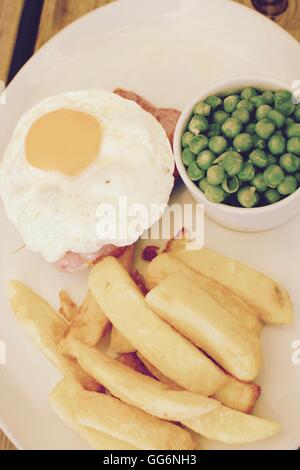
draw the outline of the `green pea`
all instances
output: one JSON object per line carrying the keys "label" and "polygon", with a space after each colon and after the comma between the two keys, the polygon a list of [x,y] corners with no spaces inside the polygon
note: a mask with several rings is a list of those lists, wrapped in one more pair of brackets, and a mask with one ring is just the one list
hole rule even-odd
{"label": "green pea", "polygon": [[209,147],[210,151],[218,155],[223,153],[226,149],[228,145],[226,139],[222,136],[216,136],[209,140]]}
{"label": "green pea", "polygon": [[265,182],[268,187],[275,188],[282,182],[285,176],[283,171],[279,165],[270,165],[264,172],[263,176]]}
{"label": "green pea", "polygon": [[241,171],[237,175],[240,181],[243,182],[247,182],[252,180],[255,176],[255,171],[254,167],[250,162],[246,162],[243,167]]}
{"label": "green pea", "polygon": [[246,126],[245,131],[245,132],[253,136],[255,133],[255,123],[250,123]]}
{"label": "green pea", "polygon": [[268,165],[276,164],[277,162],[277,160],[275,156],[271,154],[266,155],[268,156]]}
{"label": "green pea", "polygon": [[259,121],[265,118],[267,118],[269,113],[272,109],[268,104],[264,104],[266,105],[262,105],[257,109],[256,113],[256,117],[257,121]]}
{"label": "green pea", "polygon": [[233,177],[228,177],[223,181],[222,186],[223,189],[226,193],[231,194],[236,193],[238,190],[240,186],[240,184],[238,178],[235,176],[231,176]]}
{"label": "green pea", "polygon": [[268,189],[265,193],[264,195],[268,203],[273,204],[279,201],[280,200],[280,196],[277,190],[275,189]]}
{"label": "green pea", "polygon": [[273,135],[268,142],[268,146],[270,153],[276,156],[281,155],[285,152],[286,144],[286,142],[284,138],[280,135]]}
{"label": "green pea", "polygon": [[237,95],[229,95],[231,96],[227,96],[224,100],[223,105],[225,111],[230,114],[234,112],[235,111],[240,100],[239,96]]}
{"label": "green pea", "polygon": [[300,172],[297,172],[295,175],[296,178],[298,183],[300,184]]}
{"label": "green pea", "polygon": [[272,109],[271,109],[266,117],[270,120],[276,125],[277,129],[279,129],[283,127],[285,123],[285,116],[280,112],[276,110]]}
{"label": "green pea", "polygon": [[292,99],[288,99],[281,97],[283,98],[275,98],[275,109],[279,111],[285,116],[289,116],[294,113],[295,107],[295,106],[291,100]]}
{"label": "green pea", "polygon": [[252,186],[246,186],[248,187],[244,187],[239,190],[237,196],[238,200],[242,207],[249,208],[251,208],[255,206],[259,201],[259,197],[256,192],[256,188]]}
{"label": "green pea", "polygon": [[199,187],[202,192],[205,193],[206,190],[209,185],[209,184],[206,177],[205,177],[199,181]]}
{"label": "green pea", "polygon": [[189,147],[190,142],[194,136],[195,135],[190,132],[185,132],[182,137],[182,147],[185,148]]}
{"label": "green pea", "polygon": [[236,137],[241,131],[242,127],[242,122],[235,118],[236,117],[231,117],[226,120],[222,126],[222,131],[225,136],[232,139]]}
{"label": "green pea", "polygon": [[296,121],[296,122],[300,123],[300,104],[296,105],[294,113],[294,117]]}
{"label": "green pea", "polygon": [[204,135],[200,135],[193,137],[193,138],[190,142],[190,149],[193,153],[197,155],[203,150],[207,148],[208,144],[208,138]]}
{"label": "green pea", "polygon": [[287,151],[290,153],[292,153],[298,156],[300,156],[300,138],[298,137],[293,137],[289,139],[287,143]]}
{"label": "green pea", "polygon": [[233,145],[238,152],[248,152],[253,146],[253,139],[251,135],[246,133],[242,133],[235,137],[235,138],[233,142]]}
{"label": "green pea", "polygon": [[300,161],[298,157],[290,153],[285,153],[287,154],[282,155],[280,159],[280,165],[282,169],[288,173],[295,173],[300,167]]}
{"label": "green pea", "polygon": [[287,135],[289,138],[296,137],[300,137],[300,123],[294,123],[290,125],[287,130]]}
{"label": "green pea", "polygon": [[256,135],[254,137],[253,135],[253,140],[254,148],[257,149],[262,150],[266,150],[266,141],[260,138]]}
{"label": "green pea", "polygon": [[221,184],[225,179],[225,173],[224,169],[220,166],[218,165],[214,165],[209,168],[207,172],[207,179],[210,185],[217,186]]}
{"label": "green pea", "polygon": [[274,101],[274,93],[272,91],[268,90],[266,91],[265,91],[262,95],[264,99],[267,104],[272,105]]}
{"label": "green pea", "polygon": [[275,101],[279,99],[290,100],[292,100],[292,93],[290,91],[286,90],[280,90],[276,92],[274,97]]}
{"label": "green pea", "polygon": [[262,150],[257,149],[253,151],[252,151],[249,156],[250,161],[256,166],[260,168],[264,168],[267,167],[268,163],[268,157],[266,153]]}
{"label": "green pea", "polygon": [[257,95],[257,91],[254,88],[248,87],[244,89],[243,89],[241,93],[241,98],[244,100],[249,100],[253,97]]}
{"label": "green pea", "polygon": [[214,111],[217,107],[221,106],[222,102],[221,98],[220,98],[217,96],[211,95],[213,96],[209,96],[205,101],[207,105],[208,104]]}
{"label": "green pea", "polygon": [[226,196],[226,194],[222,188],[221,186],[217,186],[209,185],[206,189],[205,194],[206,198],[211,202],[216,203],[220,203],[224,201]]}
{"label": "green pea", "polygon": [[207,132],[208,139],[216,136],[221,135],[221,127],[220,125],[216,123],[211,123]]}
{"label": "green pea", "polygon": [[210,105],[204,102],[200,102],[196,104],[194,108],[194,114],[199,115],[201,115],[207,117],[210,115],[212,109]]}
{"label": "green pea", "polygon": [[250,120],[250,114],[248,110],[244,107],[241,107],[232,113],[232,117],[237,119],[243,124],[248,124]]}
{"label": "green pea", "polygon": [[291,117],[287,117],[285,122],[285,126],[287,130],[291,125],[295,124],[294,118],[293,120]]}
{"label": "green pea", "polygon": [[277,190],[281,195],[286,196],[291,194],[295,192],[297,188],[298,185],[297,180],[294,176],[286,176],[282,182],[278,185]]}
{"label": "green pea", "polygon": [[268,188],[264,180],[263,174],[261,173],[257,173],[251,182],[251,184],[255,187],[258,192],[265,192]]}
{"label": "green pea", "polygon": [[241,100],[238,104],[237,108],[246,108],[249,113],[253,112],[253,111],[255,108],[252,102],[248,100]]}
{"label": "green pea", "polygon": [[221,126],[222,126],[223,123],[229,118],[229,114],[224,111],[220,110],[215,112],[214,111],[213,117],[213,121]]}
{"label": "green pea", "polygon": [[208,170],[208,169],[212,164],[215,159],[215,154],[209,150],[203,150],[199,155],[196,160],[199,167],[200,168],[204,170]]}
{"label": "green pea", "polygon": [[199,115],[195,115],[191,120],[188,127],[190,132],[191,132],[196,135],[201,134],[199,133],[204,132],[208,129],[209,125],[207,118],[203,116]]}
{"label": "green pea", "polygon": [[251,98],[251,102],[257,109],[261,106],[265,104],[266,104],[264,97],[261,95],[257,96],[255,96]]}
{"label": "green pea", "polygon": [[256,134],[261,138],[265,140],[268,140],[275,131],[275,125],[272,121],[267,118],[264,118],[256,124]]}
{"label": "green pea", "polygon": [[243,160],[242,156],[238,153],[234,151],[229,151],[224,155],[223,164],[224,168],[229,176],[234,176],[238,174],[242,170],[243,166]]}
{"label": "green pea", "polygon": [[227,155],[228,151],[225,152],[219,156],[214,160],[213,165],[218,164],[223,167],[224,167],[223,163],[226,155]]}
{"label": "green pea", "polygon": [[187,173],[191,181],[198,181],[203,178],[204,178],[205,174],[205,172],[201,169],[200,169],[195,161],[191,163],[190,164],[188,168]]}
{"label": "green pea", "polygon": [[194,161],[195,157],[195,156],[191,151],[191,150],[187,148],[186,147],[182,153],[182,160],[185,166],[189,166],[190,163]]}

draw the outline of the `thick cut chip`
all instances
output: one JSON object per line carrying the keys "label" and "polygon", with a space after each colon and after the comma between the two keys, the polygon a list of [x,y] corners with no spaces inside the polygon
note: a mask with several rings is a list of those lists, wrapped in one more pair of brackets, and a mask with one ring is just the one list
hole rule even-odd
{"label": "thick cut chip", "polygon": [[234,377],[244,381],[251,381],[258,375],[262,361],[262,356],[260,340],[245,328],[241,320],[233,317],[230,313],[223,308],[204,290],[197,283],[185,276],[183,272],[177,271],[166,278],[147,294],[146,301],[152,310],[212,358]]}
{"label": "thick cut chip", "polygon": [[286,290],[279,284],[269,277],[238,261],[226,257],[209,249],[204,248],[200,250],[195,250],[175,251],[174,255],[194,270],[224,285],[233,291],[245,301],[257,312],[257,316],[266,323],[289,324],[293,321],[293,307],[289,296]]}
{"label": "thick cut chip", "polygon": [[65,376],[72,376],[81,383],[83,387],[89,390],[97,391],[102,390],[102,386],[88,375],[85,371],[83,371],[75,359],[63,354],[60,349],[59,344],[63,337],[68,326],[67,322],[54,311],[46,301],[36,294],[25,285],[17,281],[11,281],[9,287],[9,292],[11,304],[16,317],[23,326],[36,344],[40,347],[42,351],[56,366]]}
{"label": "thick cut chip", "polygon": [[70,387],[65,387],[65,379],[57,385],[50,395],[50,401],[54,410],[60,418],[66,425],[79,434],[81,438],[85,440],[94,450],[137,450],[137,448],[123,441],[118,440],[107,434],[79,424],[76,418],[78,404]]}
{"label": "thick cut chip", "polygon": [[111,333],[110,344],[110,349],[113,353],[118,354],[129,353],[137,351],[115,327],[112,327]]}
{"label": "thick cut chip", "polygon": [[196,447],[194,440],[189,432],[174,424],[159,419],[149,415],[137,408],[126,404],[111,396],[99,393],[84,391],[75,381],[65,380],[60,383],[61,393],[65,395],[76,404],[75,419],[81,425],[105,433],[122,442],[126,442],[135,447],[142,450],[192,450]]}
{"label": "thick cut chip", "polygon": [[269,438],[281,431],[280,425],[272,421],[246,414],[222,406],[217,409],[205,415],[184,422],[184,425],[206,438],[230,444],[237,444],[250,443]]}
{"label": "thick cut chip", "polygon": [[101,382],[114,396],[120,399],[124,402],[137,407],[154,416],[164,419],[175,421],[179,421],[200,415],[208,412],[220,406],[219,402],[200,395],[185,391],[175,391],[153,378],[146,376],[111,358],[94,348],[90,348],[77,342],[71,342],[69,352],[74,355],[83,369],[96,380]]}
{"label": "thick cut chip", "polygon": [[59,292],[60,304],[59,312],[65,319],[68,323],[71,323],[78,312],[78,308],[77,306],[70,296],[66,291],[63,290]]}
{"label": "thick cut chip", "polygon": [[69,337],[81,341],[81,342],[90,346],[95,346],[103,336],[110,324],[99,305],[90,291],[89,290],[80,308],[78,313],[74,318],[67,332],[67,337]]}
{"label": "thick cut chip", "polygon": [[138,357],[144,365],[149,373],[154,377],[160,382],[166,385],[170,388],[174,390],[183,390],[182,387],[181,387],[167,377],[165,376],[155,367],[140,354],[138,352]]}
{"label": "thick cut chip", "polygon": [[182,261],[173,256],[171,251],[170,255],[166,253],[160,255],[151,262],[147,271],[146,282],[149,290],[153,288],[167,276],[177,271],[181,271],[190,279],[195,282],[203,289],[222,307],[238,320],[242,320],[245,327],[258,336],[260,336],[262,324],[253,308],[230,289],[216,281],[205,276],[200,273],[195,271],[189,267]]}
{"label": "thick cut chip", "polygon": [[[227,382],[211,397],[228,407],[244,413],[252,413],[261,392],[260,386],[254,383],[242,382],[229,375],[227,377]],[[182,388],[180,387],[165,376],[142,356],[139,353],[138,356],[150,373],[162,383],[167,385],[174,390],[182,390]]]}
{"label": "thick cut chip", "polygon": [[243,382],[229,376],[228,382],[219,390],[215,393],[212,397],[228,407],[244,413],[250,414],[253,410],[260,395],[261,391],[260,386],[255,383]]}
{"label": "thick cut chip", "polygon": [[216,392],[226,380],[223,373],[209,358],[153,313],[147,305],[144,298],[129,275],[115,258],[107,257],[98,263],[90,273],[89,282],[89,287],[98,303],[112,323],[135,349],[139,352],[165,375],[187,390],[209,396]]}

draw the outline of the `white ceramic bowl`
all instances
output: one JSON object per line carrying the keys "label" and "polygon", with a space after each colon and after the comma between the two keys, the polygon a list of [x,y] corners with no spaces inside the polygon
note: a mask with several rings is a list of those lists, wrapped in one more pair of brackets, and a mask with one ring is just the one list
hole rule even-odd
{"label": "white ceramic bowl", "polygon": [[207,200],[205,196],[202,192],[189,178],[181,157],[182,152],[181,143],[182,135],[186,129],[187,125],[192,114],[195,104],[205,99],[210,95],[216,95],[224,93],[236,92],[248,86],[264,89],[270,89],[274,90],[283,89],[290,89],[292,85],[264,76],[242,76],[219,82],[204,90],[190,102],[183,112],[177,124],[174,140],[174,151],[176,164],[181,177],[186,186],[197,202],[205,205],[205,214],[210,218],[220,224],[234,230],[248,232],[256,232],[269,230],[286,222],[297,214],[300,210],[300,187],[296,192],[275,204],[256,208],[239,208],[220,203],[213,203]]}

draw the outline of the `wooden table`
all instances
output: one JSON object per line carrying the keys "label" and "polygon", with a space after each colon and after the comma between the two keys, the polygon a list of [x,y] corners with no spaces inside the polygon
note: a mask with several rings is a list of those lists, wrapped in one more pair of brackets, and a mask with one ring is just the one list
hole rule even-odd
{"label": "wooden table", "polygon": [[[44,0],[43,6],[34,47],[35,51],[39,48],[55,34],[67,25],[78,18],[98,7],[105,5],[114,0]],[[8,81],[9,71],[15,48],[22,13],[24,5],[28,8],[28,3],[32,0],[0,0],[0,80]],[[283,27],[300,41],[300,4],[299,0],[289,0],[289,7],[283,14],[277,17],[275,21]],[[0,430],[0,450],[14,450],[14,447]],[[251,0],[233,0],[252,8]]]}

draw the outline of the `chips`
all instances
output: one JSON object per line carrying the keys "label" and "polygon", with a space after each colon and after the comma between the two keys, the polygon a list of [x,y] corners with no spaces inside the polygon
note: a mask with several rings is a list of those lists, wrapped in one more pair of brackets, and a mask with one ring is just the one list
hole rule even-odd
{"label": "chips", "polygon": [[115,354],[119,354],[135,352],[136,350],[126,339],[115,327],[112,327],[110,341],[110,350]]}
{"label": "chips", "polygon": [[229,288],[195,271],[189,267],[182,261],[175,257],[173,252],[160,255],[152,261],[147,270],[146,282],[149,289],[153,288],[169,275],[179,271],[183,272],[190,280],[196,282],[198,286],[207,292],[212,298],[216,302],[236,319],[243,322],[244,326],[255,335],[260,336],[262,325],[261,321],[257,318],[257,313],[252,307]]}
{"label": "chips", "polygon": [[165,375],[187,390],[209,396],[216,392],[224,382],[224,374],[212,361],[188,341],[155,315],[147,306],[144,298],[130,277],[115,258],[107,257],[94,267],[89,276],[89,287],[98,303],[112,323],[130,343],[139,352]]}
{"label": "chips", "polygon": [[[250,382],[258,372],[261,363],[259,338],[263,321],[288,323],[293,315],[288,295],[278,284],[250,268],[208,250],[183,250],[187,240],[172,240],[167,247],[167,252],[156,257],[150,264],[146,278],[148,288],[152,289],[145,298],[132,279],[134,248],[126,249],[120,260],[109,257],[102,260],[90,273],[88,292],[79,310],[65,290],[60,293],[61,306],[57,314],[44,300],[21,283],[14,281],[10,282],[10,299],[16,316],[43,351],[66,377],[56,386],[50,397],[54,409],[65,423],[97,450],[195,450],[196,444],[193,433],[229,444],[243,444],[269,438],[280,431],[280,426],[272,421],[250,415],[260,394],[260,386]],[[112,323],[111,340],[108,350],[116,359],[103,352],[105,341],[99,343]],[[256,300],[254,296],[255,286],[260,290]],[[269,305],[262,306],[264,295]]]}
{"label": "chips", "polygon": [[20,321],[35,343],[40,347],[43,352],[65,376],[70,376],[75,378],[82,386],[88,390],[98,391],[102,389],[101,385],[93,379],[81,369],[76,360],[63,354],[59,348],[59,344],[63,337],[68,326],[65,320],[54,311],[47,302],[23,284],[16,281],[11,281],[9,287],[9,292],[11,304],[16,317]]}
{"label": "chips", "polygon": [[229,444],[240,444],[249,443],[269,438],[280,432],[281,428],[279,424],[262,418],[241,413],[232,409],[222,406],[217,409],[205,415],[189,420],[184,423],[187,427],[209,439],[215,440]]}
{"label": "chips", "polygon": [[[252,412],[259,397],[261,389],[257,384],[253,383],[242,382],[227,374],[227,382],[211,397],[228,407],[244,413],[250,413]],[[144,358],[139,354],[137,354],[149,372],[161,382],[167,385],[174,390],[179,390],[182,388],[166,377]],[[132,366],[129,362],[128,366]]]}
{"label": "chips", "polygon": [[290,324],[293,319],[293,311],[290,298],[286,290],[279,284],[270,278],[238,261],[233,260],[222,255],[205,248],[193,251],[188,250],[184,251],[175,251],[174,254],[177,258],[196,271],[209,278],[212,279],[230,289],[237,295],[250,305],[257,313],[258,318],[267,323],[284,324]]}
{"label": "chips", "polygon": [[69,346],[69,352],[76,358],[83,369],[97,381],[101,383],[116,397],[126,403],[137,407],[154,416],[164,419],[175,421],[180,421],[206,413],[220,406],[219,402],[200,395],[185,391],[174,391],[167,386],[150,377],[148,377],[107,356],[101,352],[95,349],[86,347],[78,342],[71,342]]}
{"label": "chips", "polygon": [[[71,382],[71,383],[65,379],[60,382],[50,394],[50,402],[54,410],[60,418],[65,424],[76,432],[95,450],[136,450],[138,449],[128,443],[114,438],[108,434],[80,425],[77,418],[78,406],[76,399],[74,401],[74,396],[76,396],[76,389],[78,392],[78,387]],[[79,388],[79,394],[81,391]]]}
{"label": "chips", "polygon": [[68,323],[71,323],[77,314],[78,312],[78,308],[77,306],[70,296],[66,291],[62,290],[59,294],[60,302],[61,305],[59,309],[59,313],[63,316]]}
{"label": "chips", "polygon": [[167,277],[146,295],[146,301],[151,309],[172,326],[213,359],[232,375],[241,380],[250,381],[256,378],[261,366],[261,347],[259,339],[245,328],[242,319],[235,318],[226,310],[222,307],[204,290],[195,281],[190,279],[181,271],[177,271]]}
{"label": "chips", "polygon": [[228,375],[228,380],[226,384],[213,395],[212,397],[228,407],[244,413],[250,414],[253,410],[260,395],[261,391],[260,386],[255,383],[242,382]]}
{"label": "chips", "polygon": [[[149,373],[154,377],[160,382],[170,387],[171,389],[176,390],[182,390],[182,387],[181,387],[167,377],[165,376],[148,361],[140,354],[138,352],[138,357],[144,365]],[[131,367],[130,363],[129,365],[128,363],[129,367]]]}
{"label": "chips", "polygon": [[133,447],[144,450],[191,450],[195,449],[195,443],[190,433],[172,423],[155,418],[132,406],[130,406],[113,397],[99,393],[84,391],[75,381],[64,379],[59,385],[52,395],[52,401],[57,402],[57,395],[63,409],[69,406],[67,401],[72,401],[74,405],[74,414],[76,422],[80,425],[108,435],[119,441],[128,443],[131,449]]}
{"label": "chips", "polygon": [[72,321],[70,326],[67,331],[66,336],[80,341],[90,346],[95,346],[105,333],[110,324],[108,319],[104,314],[90,291],[89,290],[77,314]]}

